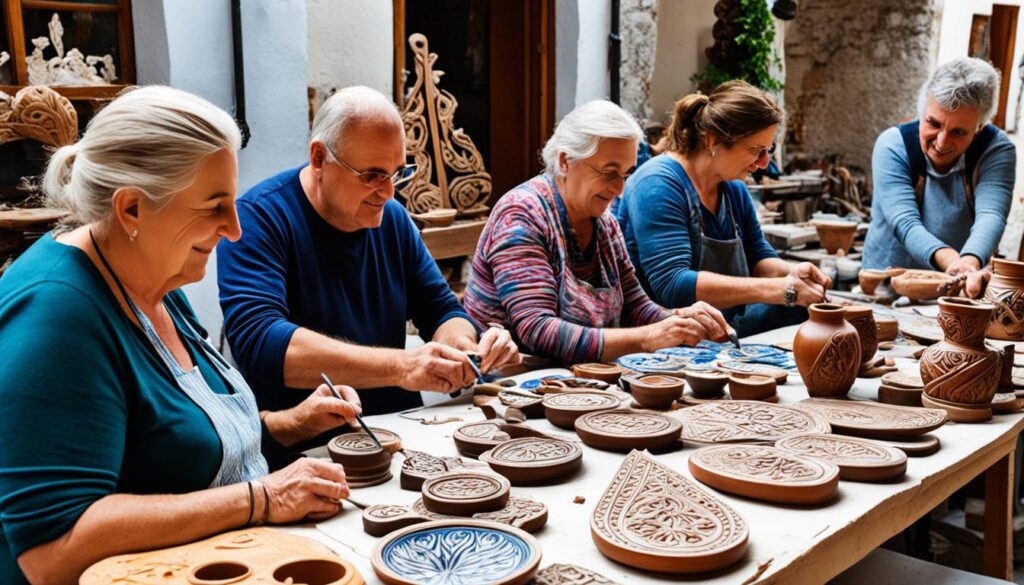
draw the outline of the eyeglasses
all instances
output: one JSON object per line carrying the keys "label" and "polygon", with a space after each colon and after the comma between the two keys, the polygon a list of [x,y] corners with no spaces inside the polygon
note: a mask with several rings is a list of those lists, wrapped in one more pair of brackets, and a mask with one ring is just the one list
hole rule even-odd
{"label": "eyeglasses", "polygon": [[623,175],[615,171],[602,171],[596,168],[582,160],[581,161],[583,164],[600,175],[606,182],[610,184],[620,180],[624,182],[635,172],[636,168],[635,166],[630,168]]}
{"label": "eyeglasses", "polygon": [[747,149],[751,155],[756,155],[756,160],[761,160],[765,158],[769,158],[773,156],[777,148],[777,144],[773,142],[769,147],[752,147]]}
{"label": "eyeglasses", "polygon": [[417,167],[415,164],[408,164],[392,174],[372,170],[364,171],[360,171],[354,168],[336,155],[330,147],[324,144],[325,148],[331,159],[339,164],[356,176],[361,183],[367,186],[380,187],[384,185],[386,181],[390,181],[395,187],[397,187],[409,181],[415,175]]}

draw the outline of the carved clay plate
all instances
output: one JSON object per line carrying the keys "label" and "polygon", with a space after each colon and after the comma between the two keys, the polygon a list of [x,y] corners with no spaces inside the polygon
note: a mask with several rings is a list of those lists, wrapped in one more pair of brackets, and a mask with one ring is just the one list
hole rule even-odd
{"label": "carved clay plate", "polygon": [[839,469],[835,464],[824,460],[792,454],[773,447],[758,445],[721,445],[701,448],[690,454],[688,467],[691,473],[697,480],[717,489],[755,499],[790,504],[818,504],[831,500],[838,492]]}
{"label": "carved clay plate", "polygon": [[591,534],[599,551],[611,559],[636,568],[669,573],[696,573],[712,571],[731,565],[743,557],[747,547],[748,529],[746,522],[731,508],[687,478],[639,451],[632,451],[624,460],[591,515]]}
{"label": "carved clay plate", "polygon": [[902,451],[909,457],[922,457],[930,455],[938,451],[941,445],[939,439],[933,435],[927,434],[925,435],[910,437],[903,437],[896,439],[867,439],[883,445],[893,447]]}
{"label": "carved clay plate", "polygon": [[576,432],[584,443],[593,448],[621,451],[627,451],[631,449],[645,449],[654,450],[663,449],[677,443],[680,435],[681,425],[678,420],[656,413],[640,411],[618,410],[605,410],[584,415],[578,418],[575,423]]}
{"label": "carved clay plate", "polygon": [[[362,514],[364,531],[373,536],[379,537],[410,525],[434,520],[455,519],[460,517],[433,513],[427,510],[419,497],[411,507],[399,505],[375,505],[367,507]],[[537,531],[546,524],[548,516],[548,507],[541,502],[511,495],[505,507],[497,511],[472,514],[473,519],[488,521],[509,525],[532,533]]]}
{"label": "carved clay plate", "polygon": [[489,522],[463,519],[435,521],[408,527],[390,535],[379,543],[371,558],[374,571],[383,582],[392,585],[522,585],[528,583],[538,569],[541,557],[541,548],[534,538],[522,530]]}
{"label": "carved clay plate", "polygon": [[563,393],[546,395],[543,401],[546,417],[553,424],[561,428],[574,429],[575,420],[579,417],[590,412],[612,409],[619,407],[621,402],[615,395],[606,392],[574,391]]}
{"label": "carved clay plate", "polygon": [[405,456],[402,466],[400,478],[400,485],[402,489],[419,492],[425,480],[448,472],[465,468],[480,468],[486,465],[459,457],[439,457],[420,451],[406,449],[402,451]]}
{"label": "carved clay plate", "polygon": [[549,483],[573,473],[580,468],[582,461],[582,450],[575,444],[560,439],[550,438],[527,437],[508,441],[480,455],[480,461],[488,464],[493,470],[507,478],[514,485],[533,485]]}
{"label": "carved clay plate", "polygon": [[758,401],[743,401],[730,400],[711,402],[674,411],[669,414],[682,422],[682,436],[684,440],[711,443],[757,442],[772,443],[787,436],[810,433],[827,433],[831,430],[826,420],[818,415],[785,406]]}
{"label": "carved clay plate", "polygon": [[873,482],[890,480],[901,476],[905,473],[907,465],[907,455],[894,447],[887,447],[870,440],[831,434],[810,434],[791,437],[778,441],[775,446],[779,449],[792,453],[826,460],[836,464],[840,470],[841,480]]}
{"label": "carved clay plate", "polygon": [[475,458],[481,453],[490,449],[507,440],[527,436],[545,436],[544,434],[526,425],[505,423],[497,420],[488,420],[484,421],[473,422],[460,426],[452,436],[457,449],[462,455]]}
{"label": "carved clay plate", "polygon": [[915,436],[925,434],[942,426],[947,420],[947,413],[940,409],[905,407],[862,401],[811,398],[800,401],[794,405],[797,409],[815,413],[825,418],[830,424],[835,432],[871,438],[886,438]]}
{"label": "carved clay plate", "polygon": [[465,470],[451,472],[426,480],[423,484],[421,491],[425,507],[434,513],[458,516],[470,516],[475,513],[499,510],[506,505],[509,497],[510,483],[506,478],[488,472]]}
{"label": "carved clay plate", "polygon": [[617,583],[591,570],[569,564],[554,564],[547,567],[539,572],[534,580],[533,585],[617,585]]}
{"label": "carved clay plate", "polygon": [[754,376],[765,376],[770,377],[776,380],[777,384],[782,385],[786,383],[788,379],[788,370],[776,366],[757,363],[751,363],[740,361],[725,361],[718,364],[718,368],[722,371],[729,373]]}

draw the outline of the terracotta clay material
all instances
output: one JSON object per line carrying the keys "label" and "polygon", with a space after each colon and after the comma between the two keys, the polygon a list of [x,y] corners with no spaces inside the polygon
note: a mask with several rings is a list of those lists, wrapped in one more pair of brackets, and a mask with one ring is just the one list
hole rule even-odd
{"label": "terracotta clay material", "polygon": [[992,261],[994,273],[986,289],[984,299],[995,307],[993,311],[988,329],[988,338],[1019,341],[1024,340],[1024,262],[1020,262],[993,258]]}
{"label": "terracotta clay material", "polygon": [[624,371],[622,367],[615,365],[599,363],[586,363],[572,366],[573,375],[579,378],[583,378],[599,380],[611,384],[616,384]]}
{"label": "terracotta clay material", "polygon": [[874,482],[887,481],[903,476],[907,466],[907,455],[897,448],[880,445],[870,440],[831,434],[815,434],[789,437],[776,443],[776,448],[791,453],[827,460],[839,466],[840,479],[851,481]]}
{"label": "terracotta clay material", "polygon": [[545,396],[543,403],[546,418],[557,427],[574,430],[575,420],[586,413],[618,408],[621,403],[619,399],[607,392],[574,391]]}
{"label": "terracotta clay material", "polygon": [[905,296],[914,301],[938,299],[940,295],[939,286],[950,280],[950,276],[942,272],[926,270],[908,270],[902,274],[892,277],[891,286],[897,294]]}
{"label": "terracotta clay material", "polygon": [[581,440],[590,447],[615,451],[628,451],[632,448],[654,450],[665,449],[678,443],[681,429],[680,421],[658,413],[623,410],[608,410],[583,415],[576,420],[575,429]]}
{"label": "terracotta clay material", "polygon": [[922,345],[929,346],[942,341],[943,337],[942,329],[935,320],[922,318],[904,321],[899,324],[899,331],[903,336],[916,342]]}
{"label": "terracotta clay material", "polygon": [[870,307],[861,305],[850,305],[845,308],[844,318],[853,326],[857,333],[860,345],[861,362],[860,370],[867,369],[866,365],[873,359],[878,348],[878,333],[873,311]]}
{"label": "terracotta clay material", "polygon": [[548,484],[571,474],[580,468],[582,461],[582,450],[575,444],[560,439],[529,437],[505,442],[480,455],[480,461],[487,463],[493,470],[507,478],[512,485],[539,485]]}
{"label": "terracotta clay material", "polygon": [[909,457],[921,457],[928,456],[938,451],[940,447],[940,442],[938,438],[933,435],[928,434],[914,437],[902,437],[898,439],[864,439],[870,440],[876,443],[896,448],[902,451]]}
{"label": "terracotta clay material", "polygon": [[877,315],[873,318],[875,318],[879,343],[895,341],[899,332],[899,321],[894,318]]}
{"label": "terracotta clay material", "polygon": [[834,304],[813,304],[808,309],[809,319],[800,326],[794,338],[794,355],[798,370],[810,396],[815,397],[845,397],[855,381],[860,362],[860,342],[855,327],[844,320],[845,308]]}
{"label": "terracotta clay material", "polygon": [[659,410],[666,410],[681,396],[685,385],[684,380],[677,377],[659,374],[650,374],[633,378],[630,385],[632,396],[641,407]]}
{"label": "terracotta clay material", "polygon": [[858,280],[864,295],[874,295],[877,286],[890,276],[884,271],[868,269],[861,269],[858,275]]}
{"label": "terracotta clay material", "polygon": [[762,376],[751,376],[747,377],[737,376],[729,376],[729,393],[731,398],[735,400],[768,400],[776,395],[776,383],[773,378]]}
{"label": "terracotta clay material", "polygon": [[543,397],[539,395],[530,396],[531,393],[524,391],[518,391],[504,390],[499,393],[497,397],[500,402],[507,407],[514,407],[524,414],[528,418],[540,418],[544,416],[544,412],[542,403]]}
{"label": "terracotta clay material", "polygon": [[[723,401],[732,401],[733,399],[727,394],[712,398],[701,398],[694,395],[691,391],[687,390],[677,402],[681,405],[688,406],[692,406]],[[763,402],[778,404],[780,400],[777,393],[761,401]]]}
{"label": "terracotta clay material", "polygon": [[852,247],[858,227],[856,222],[839,221],[816,220],[810,222],[816,229],[819,241],[829,255],[835,255],[841,250],[848,253]]}
{"label": "terracotta clay material", "polygon": [[534,580],[533,585],[619,585],[600,574],[588,569],[568,564],[555,564],[550,565],[539,572]]}
{"label": "terracotta clay material", "polygon": [[[943,341],[927,348],[921,358],[920,365],[921,377],[924,384],[925,404],[947,409],[952,420],[959,422],[980,422],[991,418],[990,402],[997,389],[1002,373],[1002,351],[988,347],[984,340],[994,306],[967,299],[955,297],[943,297],[939,299],[940,313],[938,319],[945,336]],[[971,414],[968,410],[978,411]]]}
{"label": "terracotta clay material", "polygon": [[821,416],[786,406],[754,401],[739,401],[729,400],[703,404],[674,411],[669,415],[682,422],[682,436],[684,440],[705,443],[760,442],[771,443],[791,435],[810,433],[827,433],[831,430],[829,424]]}
{"label": "terracotta clay material", "polygon": [[730,375],[749,376],[757,375],[770,377],[776,380],[777,385],[786,385],[789,373],[786,369],[766,364],[759,364],[737,361],[726,361],[718,364],[718,368],[722,371]]}
{"label": "terracotta clay material", "polygon": [[424,504],[429,511],[440,514],[460,516],[468,516],[480,512],[488,512],[501,509],[506,505],[509,497],[510,483],[506,478],[488,472],[464,470],[451,472],[426,480],[421,489]]}
{"label": "terracotta clay material", "polygon": [[381,429],[372,429],[386,449],[380,449],[365,432],[347,433],[334,438],[327,445],[328,453],[333,461],[344,466],[348,485],[355,488],[374,486],[390,480],[392,476],[390,469],[392,457],[392,452],[387,449],[389,445],[401,444],[396,435]]}
{"label": "terracotta clay material", "polygon": [[564,378],[548,380],[537,389],[537,393],[542,394],[549,393],[555,391],[563,391],[571,389],[580,390],[606,390],[611,384],[602,380],[576,377]]}
{"label": "terracotta clay material", "polygon": [[755,499],[781,503],[807,505],[824,503],[834,498],[838,490],[839,468],[833,463],[815,458],[792,454],[773,447],[754,445],[725,445],[700,448],[690,454],[688,467],[694,478],[716,489]]}
{"label": "terracotta clay material", "polygon": [[899,406],[915,407],[919,407],[923,406],[922,400],[923,388],[906,388],[888,385],[883,383],[878,387],[878,400],[880,403]]}
{"label": "terracotta clay material", "polygon": [[747,548],[749,532],[747,524],[732,508],[682,475],[641,452],[633,451],[624,460],[591,514],[591,533],[598,550],[607,557],[620,563],[645,570],[669,573],[703,573],[727,567],[742,558]]}
{"label": "terracotta clay material", "polygon": [[919,375],[906,374],[898,372],[892,372],[881,377],[881,383],[894,387],[908,389],[915,389],[919,390],[923,389],[924,385],[923,381]]}
{"label": "terracotta clay material", "polygon": [[688,386],[698,398],[713,398],[722,396],[724,388],[729,379],[728,374],[717,372],[701,372],[688,370],[684,372],[684,377]]}
{"label": "terracotta clay material", "polygon": [[991,408],[994,414],[1007,414],[1017,412],[1024,408],[1024,402],[1013,393],[998,393],[994,396],[991,404]]}
{"label": "terracotta clay material", "polygon": [[442,209],[438,208],[422,213],[410,213],[410,215],[417,225],[424,228],[429,227],[445,227],[449,226],[455,221],[458,211],[457,209]]}
{"label": "terracotta clay material", "polygon": [[81,575],[78,582],[82,585],[109,585],[123,583],[143,584],[154,583],[205,585],[249,585],[279,583],[312,583],[326,585],[363,585],[364,581],[357,569],[320,542],[267,527],[254,527],[225,533],[185,545],[110,557],[91,566]]}
{"label": "terracotta clay material", "polygon": [[438,457],[423,452],[406,449],[402,452],[405,457],[400,474],[400,485],[402,489],[419,492],[425,480],[448,472],[465,468],[486,468],[485,464],[459,457]]}
{"label": "terracotta clay material", "polygon": [[524,424],[512,423],[496,420],[467,423],[457,429],[452,436],[459,453],[467,457],[476,458],[482,453],[510,439],[531,436],[547,436],[542,433]]}
{"label": "terracotta clay material", "polygon": [[434,521],[407,527],[389,535],[378,544],[371,558],[372,566],[379,579],[389,585],[442,585],[471,582],[463,579],[453,580],[453,576],[471,574],[477,578],[473,582],[501,585],[526,585],[538,571],[541,558],[541,547],[534,537],[523,531],[509,526],[477,520],[458,519]]}
{"label": "terracotta clay material", "polygon": [[[435,520],[452,519],[459,517],[432,513],[426,509],[421,498],[415,501],[412,506],[390,505],[375,505],[367,507],[362,514],[364,532],[370,535],[380,537],[411,525]],[[479,520],[491,521],[509,525],[532,533],[543,527],[547,523],[548,511],[546,504],[529,499],[510,496],[508,503],[501,510],[474,514],[471,518]]]}
{"label": "terracotta clay material", "polygon": [[940,427],[946,422],[947,418],[945,411],[929,408],[912,408],[887,405],[864,401],[817,399],[807,399],[794,404],[795,408],[815,413],[825,418],[830,424],[833,432],[871,438],[898,438],[922,435]]}

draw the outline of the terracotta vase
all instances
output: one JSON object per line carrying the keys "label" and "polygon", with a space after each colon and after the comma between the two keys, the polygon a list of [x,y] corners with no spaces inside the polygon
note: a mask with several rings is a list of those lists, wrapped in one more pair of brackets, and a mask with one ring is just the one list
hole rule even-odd
{"label": "terracotta vase", "polygon": [[829,221],[819,220],[811,222],[816,229],[819,241],[828,254],[835,255],[840,249],[847,253],[851,248],[855,238],[858,224],[854,222],[840,221]]}
{"label": "terracotta vase", "polygon": [[878,348],[878,332],[872,309],[868,306],[858,305],[852,305],[845,308],[845,318],[856,330],[859,338],[861,357],[860,364],[867,364],[874,356]]}
{"label": "terracotta vase", "polygon": [[861,362],[860,341],[856,329],[844,319],[845,308],[834,304],[814,304],[808,308],[809,320],[800,326],[795,336],[793,346],[797,368],[811,397],[845,397],[852,386]]}
{"label": "terracotta vase", "polygon": [[868,269],[862,269],[858,275],[858,279],[862,292],[866,295],[874,295],[877,288],[889,275],[885,271]]}
{"label": "terracotta vase", "polygon": [[997,388],[1002,371],[1001,351],[988,347],[984,341],[994,306],[965,298],[943,297],[939,299],[940,312],[938,320],[944,334],[944,340],[927,348],[920,359],[921,378],[924,383],[924,395],[921,400],[925,406],[943,408],[952,420],[959,422],[978,422],[989,420],[992,415],[990,405]]}
{"label": "terracotta vase", "polygon": [[1019,341],[1024,340],[1024,262],[1018,262],[993,258],[993,275],[987,287],[984,299],[995,306],[988,329],[988,337],[999,339]]}

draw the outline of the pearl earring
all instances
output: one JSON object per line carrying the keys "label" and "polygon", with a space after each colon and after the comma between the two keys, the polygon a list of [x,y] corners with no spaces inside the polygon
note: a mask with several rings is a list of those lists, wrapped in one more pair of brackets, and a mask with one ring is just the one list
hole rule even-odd
{"label": "pearl earring", "polygon": [[136,229],[130,234],[129,238],[131,242],[134,242],[138,235],[138,229]]}
{"label": "pearl earring", "polygon": [[712,150],[710,153],[710,155],[713,159],[714,158],[716,154],[716,150]]}

